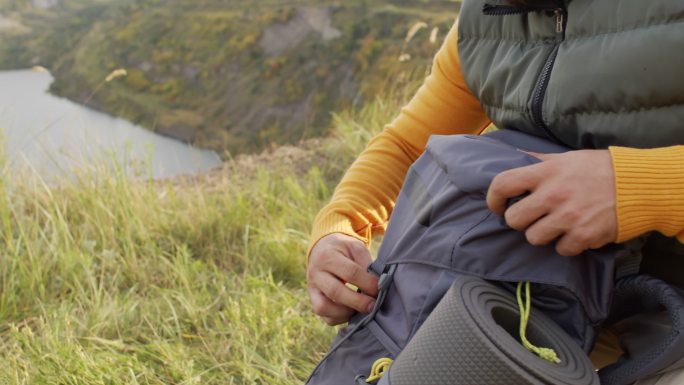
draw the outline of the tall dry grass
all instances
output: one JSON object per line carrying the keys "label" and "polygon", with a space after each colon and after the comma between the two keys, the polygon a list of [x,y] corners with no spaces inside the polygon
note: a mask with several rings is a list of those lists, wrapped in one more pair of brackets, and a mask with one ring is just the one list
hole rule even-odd
{"label": "tall dry grass", "polygon": [[317,150],[317,166],[295,172],[285,166],[261,165],[246,173],[235,164],[209,188],[201,177],[180,183],[130,181],[125,171],[105,168],[94,178],[92,172],[58,186],[50,186],[38,179],[7,180],[0,183],[0,384],[301,384],[335,334],[311,313],[305,289],[304,260],[310,224],[316,212],[327,201],[338,178],[371,136],[390,120],[415,87],[413,82],[356,112],[343,113],[335,117],[335,136]]}

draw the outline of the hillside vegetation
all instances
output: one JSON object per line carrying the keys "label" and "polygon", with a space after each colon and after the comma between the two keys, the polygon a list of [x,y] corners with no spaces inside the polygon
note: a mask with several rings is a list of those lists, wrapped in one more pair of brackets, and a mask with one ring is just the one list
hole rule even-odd
{"label": "hillside vegetation", "polygon": [[10,184],[4,174],[0,188],[0,325],[0,384],[223,384],[302,384],[331,341],[334,331],[312,315],[304,285],[304,258],[311,219],[328,198],[338,178],[376,130],[394,114],[410,92],[370,103],[358,112],[342,114],[335,119],[333,137],[296,147],[285,147],[257,156],[241,156],[209,175],[161,182],[131,182],[124,173],[86,173],[79,181],[52,188],[30,178]]}
{"label": "hillside vegetation", "polygon": [[[395,82],[418,70],[423,71],[455,17],[460,3],[452,1],[405,1],[377,0],[321,1],[151,0],[0,0],[0,69],[21,68],[37,65],[48,67],[55,77],[52,92],[122,117],[164,134],[220,151],[242,152],[261,148],[272,143],[293,143],[303,138],[321,136],[327,133],[332,112],[359,105],[384,94]],[[116,68],[125,68],[129,76],[103,85],[103,79]]]}

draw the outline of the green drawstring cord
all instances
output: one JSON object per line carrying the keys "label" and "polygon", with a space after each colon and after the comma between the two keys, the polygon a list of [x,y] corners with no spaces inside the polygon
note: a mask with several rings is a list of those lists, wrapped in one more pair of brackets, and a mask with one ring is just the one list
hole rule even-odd
{"label": "green drawstring cord", "polygon": [[393,360],[389,358],[381,358],[377,360],[372,366],[371,373],[368,379],[366,379],[366,383],[370,383],[374,381],[378,380],[388,371],[391,364],[392,364]]}
{"label": "green drawstring cord", "polygon": [[[519,282],[517,286],[516,294],[521,316],[520,329],[519,331],[521,340],[524,347],[531,352],[536,354],[543,359],[553,363],[560,363],[561,361],[554,350],[550,348],[538,347],[532,344],[526,337],[526,330],[529,319],[531,307],[530,298],[530,282]],[[526,297],[523,304],[522,293],[522,288],[525,284],[525,295]]]}
{"label": "green drawstring cord", "polygon": [[359,375],[355,377],[355,383],[358,385],[366,385],[381,379],[383,375],[387,373],[391,364],[392,364],[393,360],[389,358],[381,358],[376,360],[372,366],[370,376],[366,379],[363,375]]}

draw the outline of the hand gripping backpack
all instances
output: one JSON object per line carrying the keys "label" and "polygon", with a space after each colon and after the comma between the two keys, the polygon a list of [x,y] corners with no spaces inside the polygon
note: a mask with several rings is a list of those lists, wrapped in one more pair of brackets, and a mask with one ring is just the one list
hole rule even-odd
{"label": "hand gripping backpack", "polygon": [[[526,241],[524,234],[509,228],[502,218],[489,211],[484,197],[493,178],[502,171],[539,162],[525,151],[557,153],[569,150],[537,137],[510,130],[500,130],[483,136],[456,135],[431,137],[424,153],[409,170],[395,207],[377,259],[368,269],[379,276],[379,293],[374,310],[369,314],[356,314],[337,336],[329,352],[313,371],[307,385],[337,385],[375,383],[399,385],[500,384],[598,384],[599,380],[585,353],[591,351],[600,326],[611,325],[627,336],[640,336],[625,340],[627,353],[616,363],[599,372],[601,384],[627,385],[646,375],[684,365],[684,302],[681,291],[657,279],[637,274],[641,243],[613,244],[572,257],[563,257],[555,252],[553,245],[533,246]],[[528,319],[522,321],[514,293],[522,282],[530,282],[529,298],[534,309]],[[561,362],[555,363],[540,358],[521,345],[525,332],[532,343],[556,349]],[[648,332],[632,333],[635,328],[643,328],[644,314],[654,319]],[[527,323],[527,331],[522,333],[519,326]]]}

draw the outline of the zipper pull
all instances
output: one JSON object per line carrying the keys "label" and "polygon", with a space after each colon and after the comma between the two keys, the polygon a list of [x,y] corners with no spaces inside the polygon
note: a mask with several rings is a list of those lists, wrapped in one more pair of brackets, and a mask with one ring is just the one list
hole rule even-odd
{"label": "zipper pull", "polygon": [[562,9],[557,9],[554,11],[556,18],[556,32],[561,35],[564,31],[564,10]]}

